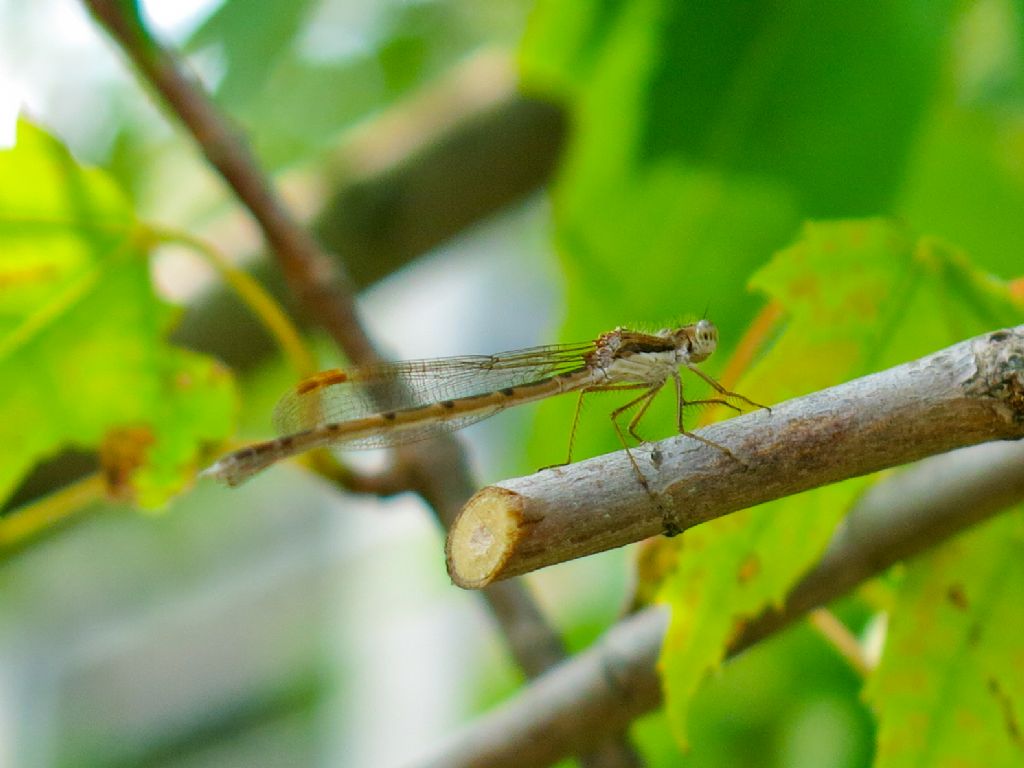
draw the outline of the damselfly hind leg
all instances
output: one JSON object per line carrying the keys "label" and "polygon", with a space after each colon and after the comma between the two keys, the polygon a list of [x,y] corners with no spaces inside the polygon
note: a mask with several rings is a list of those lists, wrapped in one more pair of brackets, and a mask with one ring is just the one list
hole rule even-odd
{"label": "damselfly hind leg", "polygon": [[577,401],[570,429],[569,439],[566,459],[565,464],[571,464],[576,433],[578,426],[583,403],[583,398],[587,391],[585,389],[580,391]]}
{"label": "damselfly hind leg", "polygon": [[540,469],[552,469],[568,465],[572,463],[573,450],[585,395],[596,392],[634,390],[649,387],[645,384],[638,384],[634,385],[611,385],[590,387],[582,390],[579,393],[570,427],[568,447],[565,462],[545,466]]}
{"label": "damselfly hind leg", "polygon": [[542,471],[548,469],[556,469],[571,464],[574,444],[583,402],[583,396],[589,391],[585,389],[580,391],[577,401],[570,427],[567,453],[565,461],[540,467],[537,471]]}

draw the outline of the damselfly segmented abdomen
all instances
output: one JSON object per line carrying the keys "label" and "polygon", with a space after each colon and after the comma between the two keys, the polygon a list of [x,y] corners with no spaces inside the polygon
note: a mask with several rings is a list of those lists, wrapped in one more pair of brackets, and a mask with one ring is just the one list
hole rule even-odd
{"label": "damselfly segmented abdomen", "polygon": [[331,387],[353,381],[341,372],[326,372],[303,382],[281,400],[274,416],[280,430],[292,430],[281,437],[253,444],[227,455],[203,472],[234,486],[277,461],[317,448],[333,446],[355,449],[387,447],[421,440],[461,429],[513,405],[543,399],[562,392],[584,387],[596,378],[594,370],[584,368],[532,382],[467,396],[400,409],[389,410],[343,421],[325,421],[338,410],[326,402],[317,402],[317,394],[325,392]]}

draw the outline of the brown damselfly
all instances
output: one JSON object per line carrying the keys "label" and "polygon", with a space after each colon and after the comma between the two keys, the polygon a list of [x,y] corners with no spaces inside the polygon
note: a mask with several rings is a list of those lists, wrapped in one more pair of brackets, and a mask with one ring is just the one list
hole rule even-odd
{"label": "brown damselfly", "polygon": [[[657,393],[671,380],[675,387],[678,431],[723,450],[728,450],[683,428],[683,407],[714,402],[739,410],[725,398],[737,399],[755,407],[763,407],[741,395],[729,391],[695,366],[712,355],[717,345],[717,328],[705,318],[698,322],[649,334],[618,328],[586,343],[545,346],[497,354],[380,363],[348,370],[328,370],[304,380],[280,400],[274,411],[274,424],[281,437],[247,446],[223,457],[203,472],[234,486],[280,460],[326,445],[354,449],[385,447],[420,440],[462,428],[510,407],[569,392],[580,393],[570,433],[574,435],[584,394],[595,392],[641,390],[639,395],[611,412],[612,421],[623,445],[628,447],[618,418],[635,407],[626,431],[639,441],[636,427]],[[691,370],[710,385],[720,397],[703,400],[684,400],[680,367]]]}

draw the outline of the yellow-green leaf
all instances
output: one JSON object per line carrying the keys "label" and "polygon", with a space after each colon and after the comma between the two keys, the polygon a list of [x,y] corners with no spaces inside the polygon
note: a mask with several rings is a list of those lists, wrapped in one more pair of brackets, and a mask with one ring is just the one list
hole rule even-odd
{"label": "yellow-green leaf", "polygon": [[[916,242],[904,229],[882,220],[806,224],[800,240],[778,254],[752,278],[751,284],[780,304],[788,315],[786,326],[768,354],[752,368],[737,390],[761,402],[772,403],[831,385],[931,352],[968,336],[1020,321],[1022,309],[1011,297],[1006,285],[973,269],[964,257],[950,248],[926,240]],[[822,552],[834,527],[867,480],[857,479],[766,504],[699,527],[684,534],[676,568],[665,582],[660,596],[672,606],[672,620],[661,657],[668,713],[679,740],[685,741],[688,702],[706,673],[721,661],[730,638],[745,619],[782,600],[790,586]]]}
{"label": "yellow-green leaf", "polygon": [[190,480],[204,444],[221,440],[230,432],[236,405],[232,378],[214,361],[170,346],[164,341],[175,311],[155,295],[150,276],[147,231],[115,184],[101,170],[80,166],[63,146],[32,125],[21,122],[16,147],[0,153],[0,500],[6,499],[28,471],[42,459],[70,447],[89,450],[105,449],[113,479],[126,484],[115,490],[145,506],[158,506]]}
{"label": "yellow-green leaf", "polygon": [[1024,518],[1019,512],[1002,516],[908,565],[891,618],[883,658],[866,691],[879,720],[876,767],[956,765],[960,766],[1009,767],[1024,764],[1024,643],[1020,642],[1024,632]]}

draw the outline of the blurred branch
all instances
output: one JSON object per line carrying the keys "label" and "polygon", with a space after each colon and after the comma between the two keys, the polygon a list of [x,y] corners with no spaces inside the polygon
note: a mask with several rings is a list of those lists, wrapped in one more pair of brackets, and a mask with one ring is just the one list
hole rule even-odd
{"label": "blurred branch", "polygon": [[638,482],[637,469],[624,451],[483,488],[470,500],[450,529],[447,550],[450,576],[461,587],[476,588],[498,580],[665,533],[671,536],[714,518],[767,501],[985,441],[1024,438],[1024,325],[967,340],[915,361],[730,420],[697,432],[734,455],[682,435],[633,452],[646,482]]}
{"label": "blurred branch", "polygon": [[[567,128],[563,109],[550,102],[518,94],[513,58],[489,50],[472,57],[410,99],[401,102],[348,134],[322,173],[336,186],[310,224],[318,237],[328,248],[345,255],[350,278],[356,289],[365,288],[490,215],[512,205],[548,182],[560,156]],[[190,305],[174,335],[177,342],[214,354],[234,367],[248,367],[273,350],[272,342],[228,292],[218,285]],[[261,260],[249,267],[256,278],[288,306],[284,285],[272,263]]]}
{"label": "blurred branch", "polygon": [[563,109],[552,102],[520,95],[514,56],[488,49],[466,60],[440,79],[350,133],[333,158],[334,174],[343,181],[318,216],[316,230],[324,240],[345,248],[354,280],[362,286],[376,281],[491,214],[512,204],[549,181],[560,156],[567,128]]}
{"label": "blurred branch", "polygon": [[[357,314],[352,285],[337,259],[331,259],[290,214],[258,166],[242,137],[230,129],[202,87],[186,73],[175,56],[150,36],[138,16],[137,6],[124,0],[82,0],[134,64],[137,74],[151,85],[190,132],[213,167],[220,173],[258,222],[292,290],[303,308],[328,332],[351,361],[360,365],[378,358]],[[397,477],[409,479],[409,489],[420,494],[446,526],[473,490],[461,447],[451,438],[398,451]],[[492,590],[491,606],[522,669],[535,675],[566,655],[559,639],[521,583]],[[623,742],[620,751],[633,764],[631,749]]]}
{"label": "blurred branch", "polygon": [[243,137],[231,128],[197,81],[188,75],[175,56],[151,37],[139,18],[136,4],[123,0],[82,0],[131,61],[137,74],[153,88],[168,108],[185,126],[207,159],[231,188],[256,220],[275,256],[292,291],[302,306],[330,335],[351,360],[357,363],[373,362],[377,356],[358,316],[350,283],[339,262],[328,257],[309,233],[294,219],[263,174]]}
{"label": "blurred branch", "polygon": [[[869,489],[838,530],[821,561],[790,592],[784,604],[776,610],[768,610],[746,624],[728,650],[730,658],[777,633],[813,609],[847,593],[899,561],[913,557],[1024,500],[1024,442],[992,442],[929,458]],[[549,765],[594,744],[604,732],[626,728],[636,718],[662,705],[656,665],[668,619],[667,609],[653,606],[621,621],[590,648],[534,681],[514,698],[480,718],[422,765],[453,768]]]}

